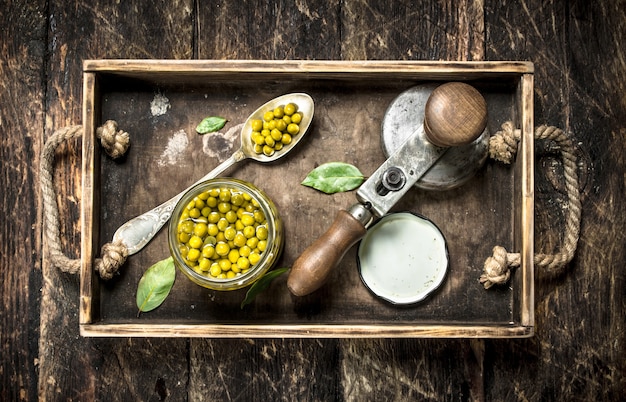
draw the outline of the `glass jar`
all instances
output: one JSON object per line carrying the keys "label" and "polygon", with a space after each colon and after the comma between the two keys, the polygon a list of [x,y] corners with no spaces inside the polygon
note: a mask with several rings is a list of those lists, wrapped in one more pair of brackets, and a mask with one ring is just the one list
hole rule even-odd
{"label": "glass jar", "polygon": [[216,178],[197,184],[184,194],[175,207],[170,222],[168,235],[170,252],[177,268],[196,284],[210,289],[225,291],[240,289],[253,283],[265,274],[279,258],[283,247],[283,226],[275,205],[265,193],[250,183],[231,178]]}

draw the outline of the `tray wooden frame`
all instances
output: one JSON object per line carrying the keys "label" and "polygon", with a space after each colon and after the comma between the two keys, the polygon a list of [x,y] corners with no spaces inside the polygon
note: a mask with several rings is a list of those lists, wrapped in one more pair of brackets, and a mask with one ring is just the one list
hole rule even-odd
{"label": "tray wooden frame", "polygon": [[[430,337],[435,338],[504,338],[533,336],[534,327],[533,228],[533,172],[533,65],[529,62],[445,62],[423,61],[229,61],[217,60],[172,61],[152,60],[86,60],[83,65],[83,114],[84,134],[83,139],[81,229],[80,332],[83,337],[155,337],[338,338]],[[520,147],[515,165],[515,243],[521,255],[521,265],[515,272],[522,277],[519,281],[521,299],[516,306],[520,320],[506,325],[487,323],[483,325],[456,323],[431,325],[426,323],[411,325],[404,324],[348,325],[341,323],[322,325],[299,323],[284,325],[177,323],[146,324],[141,322],[108,323],[98,319],[100,280],[93,268],[100,246],[100,239],[93,233],[98,233],[100,199],[98,169],[100,153],[95,131],[100,122],[99,78],[101,74],[133,79],[157,79],[161,81],[183,81],[194,78],[221,80],[242,80],[305,76],[309,79],[353,79],[364,80],[388,76],[428,80],[514,79],[517,83],[515,97],[519,114],[516,119],[521,132]]]}

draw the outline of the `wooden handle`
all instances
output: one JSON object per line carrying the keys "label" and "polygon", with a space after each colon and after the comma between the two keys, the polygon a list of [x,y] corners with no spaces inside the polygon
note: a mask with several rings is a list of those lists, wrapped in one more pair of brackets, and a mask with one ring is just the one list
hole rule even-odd
{"label": "wooden handle", "polygon": [[436,146],[447,147],[469,144],[481,135],[487,125],[487,108],[485,100],[478,90],[467,84],[459,82],[445,83],[435,89],[430,96],[425,106],[424,131],[429,140]]}
{"label": "wooden handle", "polygon": [[367,229],[348,212],[341,210],[337,215],[331,227],[299,256],[291,269],[287,283],[290,292],[296,296],[304,296],[313,292],[323,285],[331,271],[343,257],[347,250],[365,235]]}

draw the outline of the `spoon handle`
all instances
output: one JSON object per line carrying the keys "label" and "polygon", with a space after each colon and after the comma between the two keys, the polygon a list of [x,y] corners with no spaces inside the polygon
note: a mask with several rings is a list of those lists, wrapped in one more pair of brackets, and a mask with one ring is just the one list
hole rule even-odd
{"label": "spoon handle", "polygon": [[192,187],[199,183],[216,177],[234,164],[246,158],[246,156],[240,148],[228,158],[203,177],[177,195],[158,206],[128,221],[119,228],[115,233],[113,237],[113,242],[120,241],[127,247],[129,255],[135,254],[150,242],[150,241],[170,218],[174,208],[183,195]]}

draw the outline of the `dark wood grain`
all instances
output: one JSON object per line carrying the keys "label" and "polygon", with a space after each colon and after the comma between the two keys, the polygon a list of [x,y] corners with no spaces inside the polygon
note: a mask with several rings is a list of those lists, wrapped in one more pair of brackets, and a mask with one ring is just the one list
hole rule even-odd
{"label": "dark wood grain", "polygon": [[45,38],[46,32],[45,2],[36,1],[1,11],[0,16],[2,31],[0,38],[0,186],[0,199],[3,215],[0,231],[0,353],[0,400],[32,400],[36,398],[39,315],[39,290],[41,286],[41,253],[39,203],[38,174],[38,156],[41,151],[44,122],[45,67],[43,62],[46,50]]}
{"label": "dark wood grain", "polygon": [[[0,226],[1,326],[0,400],[142,400],[457,400],[610,401],[621,399],[626,388],[625,279],[623,268],[626,263],[624,184],[626,138],[625,67],[626,11],[622,1],[484,1],[329,1],[315,0],[266,2],[111,2],[19,1],[1,5],[0,66],[1,196],[3,210],[7,215]],[[529,340],[447,340],[261,339],[255,340],[122,338],[118,339],[80,338],[78,331],[78,279],[50,268],[41,239],[38,158],[43,142],[56,128],[81,123],[81,63],[84,58],[135,58],[288,59],[493,60],[529,60],[535,63],[535,122],[559,126],[571,134],[579,149],[583,200],[583,222],[578,252],[573,262],[557,277],[538,272],[536,284],[536,335]],[[560,246],[565,199],[560,162],[551,144],[537,143],[535,250],[549,252]],[[78,257],[80,240],[80,145],[80,141],[59,149],[56,175],[62,218],[63,247],[71,257]],[[292,257],[304,248],[311,234],[299,233]],[[312,210],[322,221],[314,230],[321,233],[333,218]],[[376,157],[358,154],[350,162],[365,160],[374,167]],[[299,160],[292,165],[305,171],[311,161]],[[349,196],[339,196],[332,202],[349,205]],[[366,109],[360,114],[364,125],[371,121]],[[502,236],[508,236],[500,226],[492,228]],[[433,195],[427,200],[435,206],[439,196]],[[488,174],[498,174],[495,165]]]}
{"label": "dark wood grain", "polygon": [[[170,385],[179,383],[187,368],[187,345],[185,341],[129,340],[125,342],[98,342],[78,337],[72,329],[78,324],[78,278],[61,273],[44,260],[43,269],[42,307],[39,358],[39,395],[45,399],[62,399],[91,400],[102,399],[121,400],[125,399],[148,400],[154,393],[155,385],[162,381],[174,399],[181,399],[185,391]],[[65,125],[80,124],[82,116],[82,59],[91,58],[190,58],[192,53],[192,2],[169,2],[166,8],[164,4],[135,3],[131,4],[50,2],[48,39],[50,48],[47,61],[46,104],[46,138],[56,129]],[[70,257],[78,257],[80,248],[80,218],[81,142],[64,146],[56,166],[57,188],[61,213],[63,246]],[[139,374],[152,358],[161,354],[166,364],[160,365],[157,376]]]}
{"label": "dark wood grain", "polygon": [[[537,337],[525,342],[495,342],[487,347],[490,361],[486,380],[490,387],[487,394],[504,396],[511,392],[511,378],[515,378],[516,398],[535,400],[617,400],[626,388],[624,355],[626,342],[625,332],[616,329],[615,323],[623,321],[626,302],[623,290],[626,284],[623,269],[625,255],[624,240],[625,210],[624,197],[624,179],[626,139],[623,124],[625,118],[624,81],[626,74],[623,44],[626,34],[623,4],[549,1],[535,4],[522,12],[512,3],[504,7],[501,2],[485,3],[488,36],[487,57],[532,60],[535,64],[535,119],[538,124],[556,125],[568,132],[579,146],[583,203],[583,217],[581,237],[576,257],[563,274],[556,277],[537,272],[536,301]],[[566,202],[562,181],[562,167],[549,144],[536,143],[537,153],[535,235],[537,252],[550,252],[560,246],[564,222],[563,211]],[[531,370],[541,374],[541,386],[528,374]],[[502,369],[511,359],[519,362],[517,368]]]}

